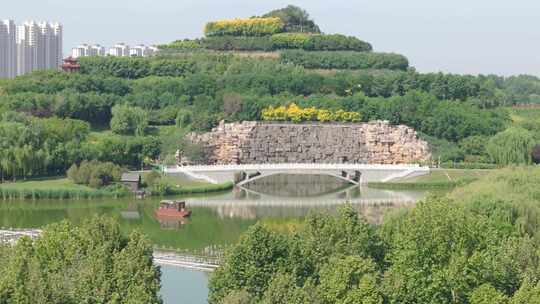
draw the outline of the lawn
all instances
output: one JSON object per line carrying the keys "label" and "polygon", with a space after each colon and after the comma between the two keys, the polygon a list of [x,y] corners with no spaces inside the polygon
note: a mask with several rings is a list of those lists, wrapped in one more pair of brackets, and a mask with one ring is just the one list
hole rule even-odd
{"label": "lawn", "polygon": [[540,108],[507,108],[510,114],[512,121],[516,124],[522,123],[526,121],[540,121]]}
{"label": "lawn", "polygon": [[494,170],[470,169],[432,169],[429,174],[411,178],[407,179],[400,179],[392,181],[398,183],[430,183],[453,182],[462,179],[480,178],[480,177],[484,176],[493,171]]}
{"label": "lawn", "polygon": [[51,189],[60,190],[95,190],[91,188],[83,185],[79,185],[74,183],[68,179],[64,177],[54,177],[50,178],[31,179],[24,181],[22,180],[14,182],[7,182],[0,184],[0,188],[4,187],[5,188],[9,187],[11,189],[24,189],[47,190]]}

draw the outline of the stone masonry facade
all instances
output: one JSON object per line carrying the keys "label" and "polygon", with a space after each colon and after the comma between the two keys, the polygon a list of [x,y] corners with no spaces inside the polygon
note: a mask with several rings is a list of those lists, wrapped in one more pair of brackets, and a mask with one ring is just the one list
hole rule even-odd
{"label": "stone masonry facade", "polygon": [[352,163],[375,164],[406,164],[424,162],[428,161],[431,156],[427,142],[419,139],[415,130],[403,125],[392,125],[385,121],[376,121],[367,123],[334,124],[326,123],[304,123],[300,124],[259,122],[221,123],[209,133],[199,135],[191,134],[191,141],[203,144],[208,164],[242,164],[265,163]]}

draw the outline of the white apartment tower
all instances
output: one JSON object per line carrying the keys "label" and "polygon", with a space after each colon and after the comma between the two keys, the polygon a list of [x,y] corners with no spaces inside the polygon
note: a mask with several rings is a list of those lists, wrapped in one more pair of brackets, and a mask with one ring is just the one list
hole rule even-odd
{"label": "white apartment tower", "polygon": [[71,56],[76,59],[77,58],[82,57],[89,56],[90,50],[90,46],[86,44],[82,44],[72,49],[72,53]]}
{"label": "white apartment tower", "polygon": [[149,57],[157,53],[158,49],[155,47],[149,46],[151,47],[140,44],[130,49],[130,56],[133,57]]}
{"label": "white apartment tower", "polygon": [[109,55],[112,56],[125,57],[129,57],[130,55],[130,47],[127,45],[123,43],[119,43],[109,49]]}
{"label": "white apartment tower", "polygon": [[17,75],[22,75],[36,70],[57,69],[62,63],[62,52],[63,30],[61,25],[57,23],[37,23],[33,21],[29,21],[17,27],[16,44],[17,42]]}
{"label": "white apartment tower", "polygon": [[98,44],[95,44],[90,47],[88,56],[105,56],[106,54],[105,47],[102,46]]}
{"label": "white apartment tower", "polygon": [[102,46],[98,44],[92,45],[91,46],[87,44],[82,44],[72,49],[72,54],[70,55],[74,58],[76,58],[88,56],[105,56],[105,48]]}
{"label": "white apartment tower", "polygon": [[17,56],[16,39],[16,26],[13,20],[4,20],[0,22],[0,78],[13,78],[17,75],[16,54]]}

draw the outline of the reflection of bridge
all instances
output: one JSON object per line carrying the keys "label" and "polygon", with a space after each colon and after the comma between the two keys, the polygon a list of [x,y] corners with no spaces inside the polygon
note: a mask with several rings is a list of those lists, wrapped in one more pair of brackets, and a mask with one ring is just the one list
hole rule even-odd
{"label": "reflection of bridge", "polygon": [[242,187],[237,187],[231,192],[213,196],[192,197],[187,199],[187,204],[192,207],[203,207],[212,209],[222,218],[237,218],[253,220],[265,218],[281,218],[285,217],[300,218],[304,217],[312,210],[334,210],[338,206],[347,202],[352,204],[370,223],[381,223],[385,210],[391,209],[402,206],[410,206],[424,197],[426,193],[415,191],[393,191],[374,189],[354,185],[347,188],[339,189],[334,192],[312,197],[291,197],[271,195],[255,191]]}
{"label": "reflection of bridge", "polygon": [[361,164],[313,164],[291,163],[284,163],[282,164],[255,164],[233,165],[181,166],[165,168],[165,173],[181,173],[196,179],[202,179],[214,184],[228,182],[233,182],[240,186],[258,179],[278,174],[297,174],[328,175],[341,179],[353,184],[365,184],[371,182],[387,182],[392,180],[412,177],[426,174],[430,171],[429,167],[422,167],[418,165],[383,165]]}

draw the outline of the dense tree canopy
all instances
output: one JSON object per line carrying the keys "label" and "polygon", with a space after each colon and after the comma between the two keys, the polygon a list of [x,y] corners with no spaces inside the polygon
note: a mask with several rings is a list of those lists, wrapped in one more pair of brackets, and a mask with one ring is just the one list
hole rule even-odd
{"label": "dense tree canopy", "polygon": [[505,165],[512,164],[530,164],[532,160],[532,151],[535,143],[532,134],[527,130],[519,128],[510,128],[497,134],[489,140],[487,147],[487,151],[492,159],[497,163]]}
{"label": "dense tree canopy", "polygon": [[277,9],[263,15],[263,17],[276,17],[280,18],[284,25],[284,30],[287,32],[298,32],[302,33],[306,32],[311,33],[320,33],[320,29],[318,25],[312,20],[310,18],[309,14],[303,9],[299,7],[293,5],[289,5],[286,7],[281,9]]}
{"label": "dense tree canopy", "polygon": [[76,227],[66,221],[48,226],[41,237],[34,242],[26,238],[21,239],[14,247],[0,247],[0,274],[0,303],[141,303],[162,303],[158,293],[160,286],[160,270],[152,263],[152,248],[149,242],[142,234],[135,232],[127,237],[121,235],[118,224],[114,221],[102,218],[93,218],[80,227]]}
{"label": "dense tree canopy", "polygon": [[[492,75],[477,76],[436,73],[419,73],[408,67],[407,59],[399,55],[356,51],[369,51],[371,46],[355,38],[346,36],[288,32],[269,36],[216,36],[210,38],[218,49],[220,44],[234,46],[239,40],[247,49],[265,39],[272,44],[280,43],[282,48],[302,46],[303,50],[286,51],[279,54],[243,54],[202,51],[178,53],[150,58],[81,57],[81,73],[64,73],[56,71],[37,72],[0,83],[0,125],[0,134],[5,148],[0,155],[1,172],[5,178],[62,174],[73,164],[86,160],[112,161],[119,165],[138,168],[153,158],[168,158],[161,152],[179,148],[178,141],[160,131],[162,126],[179,126],[179,135],[187,131],[208,131],[220,121],[261,120],[264,110],[296,103],[302,109],[316,109],[325,113],[360,113],[362,121],[380,119],[413,127],[431,141],[435,150],[443,151],[442,160],[488,162],[500,162],[487,154],[488,139],[507,128],[510,118],[500,106],[537,102],[540,95],[540,80],[532,76],[500,77]],[[531,118],[518,125],[533,134],[534,145],[540,142],[540,125]],[[315,51],[321,49],[336,50],[350,48],[357,52]],[[78,135],[74,137],[61,125],[70,126]],[[112,135],[101,131],[110,127],[117,133]],[[300,12],[296,9],[291,9],[291,16]],[[23,134],[16,140],[12,133]],[[289,12],[290,8],[276,13]],[[125,153],[120,157],[114,153]]]}
{"label": "dense tree canopy", "polygon": [[292,303],[459,303],[467,304],[482,303],[533,303],[538,297],[538,282],[540,278],[538,249],[539,221],[536,183],[540,177],[540,169],[528,167],[502,170],[462,189],[445,198],[431,197],[412,208],[387,216],[381,226],[373,226],[364,222],[352,205],[342,207],[337,215],[311,214],[298,229],[287,233],[275,232],[264,226],[258,225],[249,230],[229,253],[222,268],[213,274],[210,281],[210,303],[224,303],[220,300],[240,295],[250,303],[278,303],[284,296]]}

